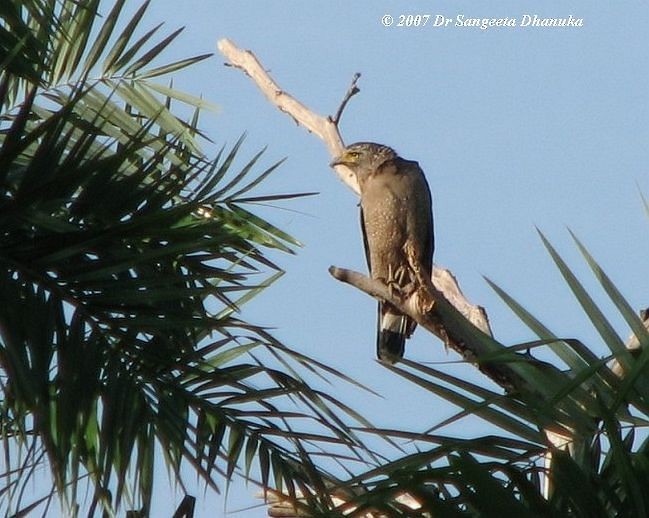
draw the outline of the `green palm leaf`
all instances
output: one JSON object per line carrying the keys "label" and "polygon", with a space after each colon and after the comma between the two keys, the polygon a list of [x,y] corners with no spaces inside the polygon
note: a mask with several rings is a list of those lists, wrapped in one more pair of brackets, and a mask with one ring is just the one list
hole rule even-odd
{"label": "green palm leaf", "polygon": [[[281,270],[265,256],[268,247],[291,253],[299,242],[244,205],[250,199],[238,199],[256,188],[280,163],[256,173],[263,156],[259,152],[236,171],[242,140],[210,160],[201,150],[200,110],[215,106],[197,97],[154,82],[154,78],[187,67],[209,56],[202,55],[163,65],[154,64],[180,31],[156,41],[157,27],[132,40],[146,14],[147,2],[124,24],[119,17],[125,2],[117,1],[103,18],[101,2],[40,0],[24,8],[17,2],[5,2],[0,10],[0,43],[5,60],[0,75],[0,295],[1,435],[7,445],[7,483],[0,509],[9,514],[29,511],[50,501],[51,495],[29,498],[25,490],[36,465],[47,465],[60,502],[69,513],[82,503],[85,488],[90,488],[89,514],[98,509],[116,513],[126,507],[150,509],[156,451],[162,451],[170,472],[182,486],[181,464],[187,463],[212,489],[238,473],[280,488],[299,488],[313,505],[331,507],[324,487],[337,481],[313,461],[333,444],[339,449],[329,458],[370,458],[347,421],[369,425],[358,413],[307,383],[301,373],[329,377],[342,375],[278,343],[265,330],[238,317],[238,310],[281,276]],[[194,109],[189,121],[172,112],[171,98]],[[273,201],[297,196],[272,195]]]}

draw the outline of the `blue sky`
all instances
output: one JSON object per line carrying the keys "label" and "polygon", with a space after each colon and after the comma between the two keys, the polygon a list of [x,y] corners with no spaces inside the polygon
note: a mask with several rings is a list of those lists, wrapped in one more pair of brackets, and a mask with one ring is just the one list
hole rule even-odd
{"label": "blue sky", "polygon": [[[603,348],[539,240],[535,225],[549,237],[611,317],[623,337],[629,332],[601,294],[569,236],[567,227],[578,235],[636,309],[648,305],[649,279],[644,271],[649,250],[647,223],[639,192],[649,196],[648,160],[649,124],[649,48],[646,43],[649,7],[644,1],[604,4],[577,0],[566,2],[384,1],[250,2],[185,0],[181,2],[154,1],[146,19],[151,25],[164,20],[169,31],[184,24],[186,30],[167,55],[168,59],[213,51],[218,39],[226,37],[255,52],[281,86],[317,112],[334,113],[354,73],[361,72],[360,94],[352,99],[342,119],[341,132],[345,141],[371,140],[390,145],[408,159],[417,160],[426,173],[434,198],[436,263],[453,270],[468,298],[487,309],[496,338],[509,345],[534,339],[483,281],[485,275],[503,287],[557,334],[579,338],[601,354]],[[335,394],[382,426],[423,430],[453,414],[453,408],[390,373],[374,361],[375,302],[331,278],[326,271],[331,264],[365,271],[355,196],[333,176],[323,144],[269,104],[243,73],[223,66],[219,54],[174,78],[175,86],[220,104],[221,113],[204,118],[204,127],[216,144],[231,143],[247,131],[244,155],[250,156],[266,144],[265,165],[287,156],[288,160],[263,188],[265,192],[319,192],[318,196],[282,205],[291,209],[261,212],[305,244],[295,257],[277,256],[287,275],[243,311],[247,320],[275,327],[274,334],[285,343],[339,369],[380,392],[385,398],[374,398],[345,386],[334,387]],[[583,28],[384,28],[380,19],[384,15],[417,14],[495,18],[529,15],[584,18]],[[197,516],[213,516],[254,503],[254,488],[235,483],[227,499],[198,490]],[[421,330],[408,342],[406,356],[419,361],[445,362],[459,359]],[[485,432],[479,420],[446,431],[470,437]],[[168,515],[170,493],[162,483],[155,499],[160,513]],[[477,382],[483,378],[470,366],[449,365],[448,370]],[[265,511],[255,509],[234,516],[265,516]]]}

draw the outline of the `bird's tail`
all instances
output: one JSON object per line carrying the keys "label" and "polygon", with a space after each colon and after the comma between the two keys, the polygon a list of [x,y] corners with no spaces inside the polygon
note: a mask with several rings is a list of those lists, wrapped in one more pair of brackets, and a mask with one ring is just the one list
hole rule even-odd
{"label": "bird's tail", "polygon": [[403,357],[405,349],[405,341],[408,335],[409,319],[407,316],[397,313],[391,305],[379,303],[378,308],[377,351],[377,356],[380,361],[390,364],[394,364]]}

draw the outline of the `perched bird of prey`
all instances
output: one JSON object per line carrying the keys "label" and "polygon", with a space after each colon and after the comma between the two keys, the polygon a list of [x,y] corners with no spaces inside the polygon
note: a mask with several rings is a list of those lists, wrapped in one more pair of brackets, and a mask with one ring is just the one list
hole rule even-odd
{"label": "perched bird of prey", "polygon": [[[355,172],[359,183],[361,199],[361,223],[366,255],[371,277],[382,281],[392,288],[408,294],[420,286],[417,279],[424,275],[430,280],[434,242],[431,194],[423,172],[417,162],[403,159],[391,147],[369,142],[359,142],[346,147],[338,158],[333,159],[332,166],[344,164]],[[415,329],[416,323],[387,303],[378,303],[377,357],[382,361],[391,364],[403,357],[406,340]]]}

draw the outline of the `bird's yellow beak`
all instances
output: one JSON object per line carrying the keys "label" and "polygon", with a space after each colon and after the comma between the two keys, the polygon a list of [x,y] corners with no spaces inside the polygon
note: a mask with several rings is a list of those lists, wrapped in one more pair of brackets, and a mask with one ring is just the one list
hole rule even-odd
{"label": "bird's yellow beak", "polygon": [[342,153],[342,154],[334,158],[329,164],[332,168],[338,165],[341,165],[345,163],[344,160],[344,153]]}
{"label": "bird's yellow beak", "polygon": [[358,155],[354,153],[351,153],[345,149],[341,154],[333,159],[330,163],[330,167],[334,167],[338,165],[347,165],[347,166],[355,164],[357,160]]}

